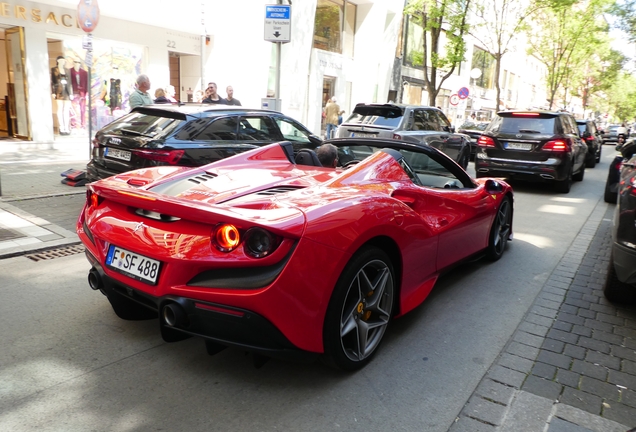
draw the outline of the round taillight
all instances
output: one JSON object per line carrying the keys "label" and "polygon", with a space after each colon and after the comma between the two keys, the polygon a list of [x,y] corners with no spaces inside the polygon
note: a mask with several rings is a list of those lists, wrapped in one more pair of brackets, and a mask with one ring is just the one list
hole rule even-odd
{"label": "round taillight", "polygon": [[253,257],[258,258],[265,257],[274,251],[277,246],[277,241],[276,237],[264,229],[258,228],[250,228],[245,234],[245,238],[244,247],[247,254]]}
{"label": "round taillight", "polygon": [[229,224],[223,224],[216,227],[213,234],[214,243],[219,250],[223,252],[227,252],[231,251],[237,247],[240,243],[240,234],[238,228],[233,225]]}

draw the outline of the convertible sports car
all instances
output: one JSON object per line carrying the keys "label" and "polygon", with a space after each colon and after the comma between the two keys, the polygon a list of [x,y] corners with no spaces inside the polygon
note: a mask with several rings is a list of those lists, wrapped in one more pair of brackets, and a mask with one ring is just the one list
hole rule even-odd
{"label": "convertible sports car", "polygon": [[434,148],[390,139],[346,138],[327,141],[338,148],[339,167],[323,168],[311,149],[294,152],[291,142],[275,143],[200,167],[155,167],[128,172],[87,185],[87,201],[76,226],[90,262],[89,285],[106,295],[117,315],[127,320],[159,317],[160,331],[165,341],[176,341],[192,336],[203,337],[210,355],[232,345],[255,353],[255,358],[281,357],[298,359],[322,357],[327,363],[347,371],[364,367],[376,352],[391,319],[413,310],[427,297],[441,273],[462,261],[484,255],[491,260],[499,260],[512,236],[513,191],[504,181],[483,178],[475,180],[447,156]]}

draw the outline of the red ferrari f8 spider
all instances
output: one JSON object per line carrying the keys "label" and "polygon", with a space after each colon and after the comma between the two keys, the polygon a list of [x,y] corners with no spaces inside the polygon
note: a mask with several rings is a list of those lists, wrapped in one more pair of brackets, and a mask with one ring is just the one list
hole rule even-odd
{"label": "red ferrari f8 spider", "polygon": [[500,259],[512,234],[513,194],[511,187],[498,179],[472,179],[458,164],[432,147],[392,140],[347,138],[328,141],[337,147],[338,167],[324,168],[312,150],[300,150],[296,155],[290,142],[275,143],[197,168],[159,167],[136,170],[87,185],[87,201],[78,221],[77,230],[91,265],[89,285],[107,296],[116,314],[123,319],[142,319],[158,317],[162,336],[168,342],[195,336],[203,337],[211,355],[228,346],[239,347],[263,356],[292,358],[321,357],[338,368],[351,371],[365,366],[377,351],[391,319],[409,312],[427,298],[440,274],[459,262],[484,255],[491,260]]}

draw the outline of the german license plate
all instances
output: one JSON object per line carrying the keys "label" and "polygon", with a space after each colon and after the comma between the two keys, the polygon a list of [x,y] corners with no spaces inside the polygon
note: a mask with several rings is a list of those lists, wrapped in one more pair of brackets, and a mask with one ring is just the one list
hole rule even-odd
{"label": "german license plate", "polygon": [[130,251],[114,245],[110,245],[108,253],[106,257],[106,265],[112,269],[125,275],[137,280],[154,285],[155,284],[159,273],[161,262]]}
{"label": "german license plate", "polygon": [[372,138],[377,137],[377,134],[372,133],[356,132],[352,132],[350,136],[353,137],[370,137]]}
{"label": "german license plate", "polygon": [[506,149],[517,150],[523,150],[527,151],[532,150],[532,144],[522,143],[511,142],[507,142],[505,143],[505,147]]}
{"label": "german license plate", "polygon": [[106,147],[104,151],[104,156],[110,157],[111,158],[129,161],[131,160],[131,153],[130,151],[120,150],[115,148],[107,147]]}

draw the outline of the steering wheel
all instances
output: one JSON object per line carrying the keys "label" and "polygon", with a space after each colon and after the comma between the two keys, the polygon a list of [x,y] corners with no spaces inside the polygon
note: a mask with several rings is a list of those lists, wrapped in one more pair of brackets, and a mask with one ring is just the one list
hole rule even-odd
{"label": "steering wheel", "polygon": [[355,165],[361,161],[354,159],[345,163],[343,166],[344,169],[347,169]]}

